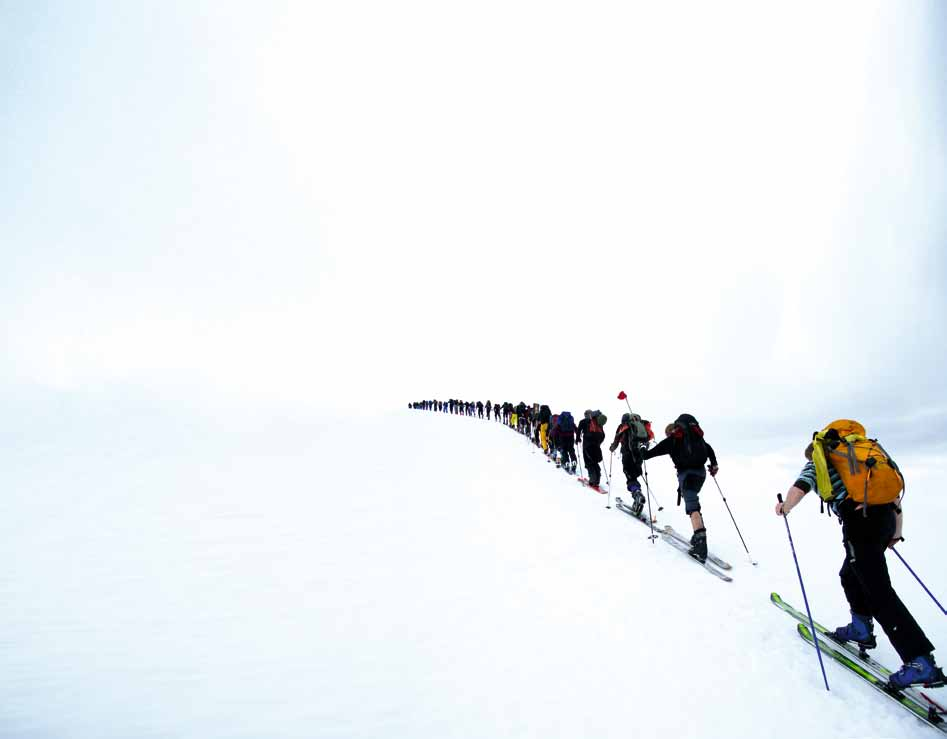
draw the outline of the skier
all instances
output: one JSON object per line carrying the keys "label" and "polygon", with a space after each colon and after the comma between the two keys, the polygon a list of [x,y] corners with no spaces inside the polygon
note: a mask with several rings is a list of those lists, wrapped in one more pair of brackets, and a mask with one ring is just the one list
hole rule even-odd
{"label": "skier", "polygon": [[706,561],[708,548],[706,528],[701,513],[699,493],[706,479],[705,463],[710,460],[707,470],[714,477],[719,469],[714,451],[704,438],[703,432],[694,416],[682,413],[674,422],[666,427],[666,438],[653,448],[642,453],[642,458],[646,460],[663,455],[670,455],[677,472],[678,482],[678,506],[683,498],[685,505],[685,511],[690,517],[694,532],[691,541],[690,555],[702,562]]}
{"label": "skier", "polygon": [[559,453],[560,445],[559,441],[560,435],[558,426],[559,418],[558,414],[553,414],[550,419],[548,436],[549,450],[549,455],[556,464],[557,467],[560,467],[560,458]]}
{"label": "skier", "polygon": [[583,458],[587,468],[589,485],[597,489],[600,483],[601,474],[600,465],[603,459],[601,445],[605,439],[604,426],[607,421],[607,417],[598,410],[594,411],[586,410],[584,419],[580,423],[576,431],[577,442],[581,439],[582,445]]}
{"label": "skier", "polygon": [[538,419],[539,425],[539,441],[544,453],[549,454],[549,445],[548,441],[549,425],[551,420],[552,414],[548,405],[542,404],[539,409]]}
{"label": "skier", "polygon": [[559,445],[561,452],[562,465],[566,471],[571,474],[575,473],[577,464],[577,460],[575,452],[575,439],[576,427],[570,411],[561,411],[559,415],[558,429],[559,437]]}
{"label": "skier", "polygon": [[633,496],[633,502],[631,507],[635,515],[640,515],[645,502],[645,498],[641,491],[641,487],[638,479],[642,473],[642,451],[647,449],[650,436],[648,430],[651,422],[643,421],[639,415],[627,412],[623,415],[613,441],[609,448],[612,453],[620,447],[623,471],[626,477],[627,489]]}
{"label": "skier", "polygon": [[528,425],[527,416],[526,418],[527,408],[525,402],[521,401],[516,407],[514,411],[515,420],[514,421],[514,425],[519,433],[529,433],[523,431]]}
{"label": "skier", "polygon": [[578,424],[575,429],[575,444],[579,446],[582,442],[582,438],[585,432],[588,430],[589,420],[591,418],[592,412],[590,409],[586,409],[583,414],[583,419]]}
{"label": "skier", "polygon": [[873,618],[877,619],[904,665],[889,676],[889,685],[896,690],[919,684],[934,687],[945,685],[945,675],[934,661],[934,647],[892,587],[884,553],[902,540],[903,512],[901,501],[903,480],[897,466],[875,441],[866,439],[864,427],[851,420],[837,420],[818,432],[805,451],[807,462],[782,503],[776,504],[776,515],[786,515],[814,488],[840,520],[846,555],[839,573],[841,584],[851,612],[851,623],[833,630],[833,638],[839,641],[851,641],[866,649],[874,648],[877,644],[873,631]]}

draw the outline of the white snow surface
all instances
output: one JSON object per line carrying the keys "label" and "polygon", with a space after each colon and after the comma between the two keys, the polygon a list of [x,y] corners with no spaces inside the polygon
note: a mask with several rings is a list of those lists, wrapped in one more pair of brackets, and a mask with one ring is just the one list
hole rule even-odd
{"label": "white snow surface", "polygon": [[[547,462],[524,438],[494,422],[404,409],[370,423],[338,421],[313,425],[273,422],[242,432],[182,423],[158,428],[126,424],[107,433],[77,426],[49,439],[8,439],[3,459],[4,492],[0,504],[0,736],[20,739],[186,737],[335,738],[648,737],[932,737],[936,733],[829,662],[830,693],[825,693],[814,650],[796,636],[794,621],[768,603],[771,590],[803,607],[784,522],[772,513],[776,493],[787,490],[803,461],[801,449],[759,457],[741,457],[708,430],[721,462],[720,482],[758,566],[751,566],[712,480],[701,493],[711,549],[733,563],[733,584],[719,581],[616,509]],[[942,549],[945,463],[893,451],[908,475],[904,554],[943,603],[947,585]],[[848,613],[836,574],[843,557],[839,527],[811,496],[789,518],[814,615],[829,626],[845,623]],[[897,560],[888,556],[894,585],[936,646],[947,643],[947,620]],[[675,479],[665,457],[649,464],[654,492],[665,507],[657,518],[687,532],[689,523],[674,499]],[[900,662],[880,631],[877,658],[894,667]],[[624,488],[617,455],[613,470],[616,491]]]}

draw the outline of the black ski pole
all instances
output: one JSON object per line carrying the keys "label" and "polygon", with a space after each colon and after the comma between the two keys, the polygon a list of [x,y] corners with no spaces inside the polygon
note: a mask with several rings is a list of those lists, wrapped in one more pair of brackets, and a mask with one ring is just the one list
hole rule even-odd
{"label": "black ski pole", "polygon": [[756,566],[757,562],[752,557],[750,553],[734,518],[731,510],[715,476],[711,475],[718,489],[732,520],[750,561],[752,565]]}
{"label": "black ski pole", "polygon": [[652,512],[651,499],[652,496],[645,466],[644,471],[644,477],[647,494],[648,508],[648,516],[651,533],[649,538],[654,544],[658,536],[654,532],[654,517]]}
{"label": "black ski pole", "polygon": [[642,460],[642,467],[645,484],[646,488],[648,492],[649,500],[649,511],[650,509],[650,498],[653,496],[656,504],[658,505],[658,512],[663,511],[663,507],[657,499],[655,494],[651,491],[648,480],[648,476],[646,464],[646,460]]}
{"label": "black ski pole", "polygon": [[[810,625],[811,632],[825,684],[826,690],[829,691],[829,688],[820,649],[818,645],[818,633],[815,628],[804,585],[788,522],[787,514],[783,511],[782,515],[786,528],[803,596]],[[782,495],[778,493],[777,498],[781,505],[783,501]]]}
{"label": "black ski pole", "polygon": [[[608,481],[608,493],[607,504],[606,508],[609,509],[611,508],[610,502],[611,498],[611,492],[610,475]],[[611,467],[614,456],[614,452],[611,452],[610,457],[610,461],[609,470],[611,470]]]}

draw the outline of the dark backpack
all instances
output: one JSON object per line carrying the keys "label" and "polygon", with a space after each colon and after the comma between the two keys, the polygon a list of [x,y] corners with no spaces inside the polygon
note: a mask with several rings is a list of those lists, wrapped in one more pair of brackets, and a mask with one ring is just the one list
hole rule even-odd
{"label": "dark backpack", "polygon": [[638,449],[643,446],[646,447],[654,437],[651,428],[650,421],[643,420],[638,414],[626,414],[623,420],[628,425],[628,430],[624,438],[625,448],[632,452],[637,453]]}
{"label": "dark backpack", "polygon": [[695,469],[702,468],[708,458],[707,450],[703,432],[696,418],[689,414],[681,414],[674,422],[671,434],[675,441],[675,450],[674,459],[677,466],[681,469]]}
{"label": "dark backpack", "polygon": [[575,425],[574,420],[570,412],[564,411],[559,414],[559,429],[565,433],[575,433]]}

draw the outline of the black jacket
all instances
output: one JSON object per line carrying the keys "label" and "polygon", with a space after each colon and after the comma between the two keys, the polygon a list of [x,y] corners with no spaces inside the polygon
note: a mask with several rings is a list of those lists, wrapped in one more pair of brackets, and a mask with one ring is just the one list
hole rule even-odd
{"label": "black jacket", "polygon": [[632,442],[631,427],[626,423],[622,423],[616,431],[614,439],[610,447],[610,452],[620,447],[623,458],[630,455],[633,459],[640,460],[643,450],[640,446]]}
{"label": "black jacket", "polygon": [[667,437],[654,447],[643,452],[643,456],[645,460],[664,455],[670,455],[673,463],[678,470],[702,468],[708,457],[712,466],[717,466],[717,461],[714,451],[709,443],[703,440],[703,444],[706,450],[706,454],[703,461],[697,463],[693,455],[689,454],[684,440],[678,440],[671,437]]}
{"label": "black jacket", "polygon": [[[577,443],[581,438],[583,452],[591,459],[598,462],[602,461],[602,455],[601,446],[606,437],[604,430],[599,430],[595,431],[591,430],[591,419],[583,418],[578,425],[576,429],[576,437]],[[596,428],[600,428],[597,423]]]}
{"label": "black jacket", "polygon": [[577,444],[581,442],[583,435],[587,432],[589,424],[589,419],[584,418],[576,425],[575,434],[575,440]]}

